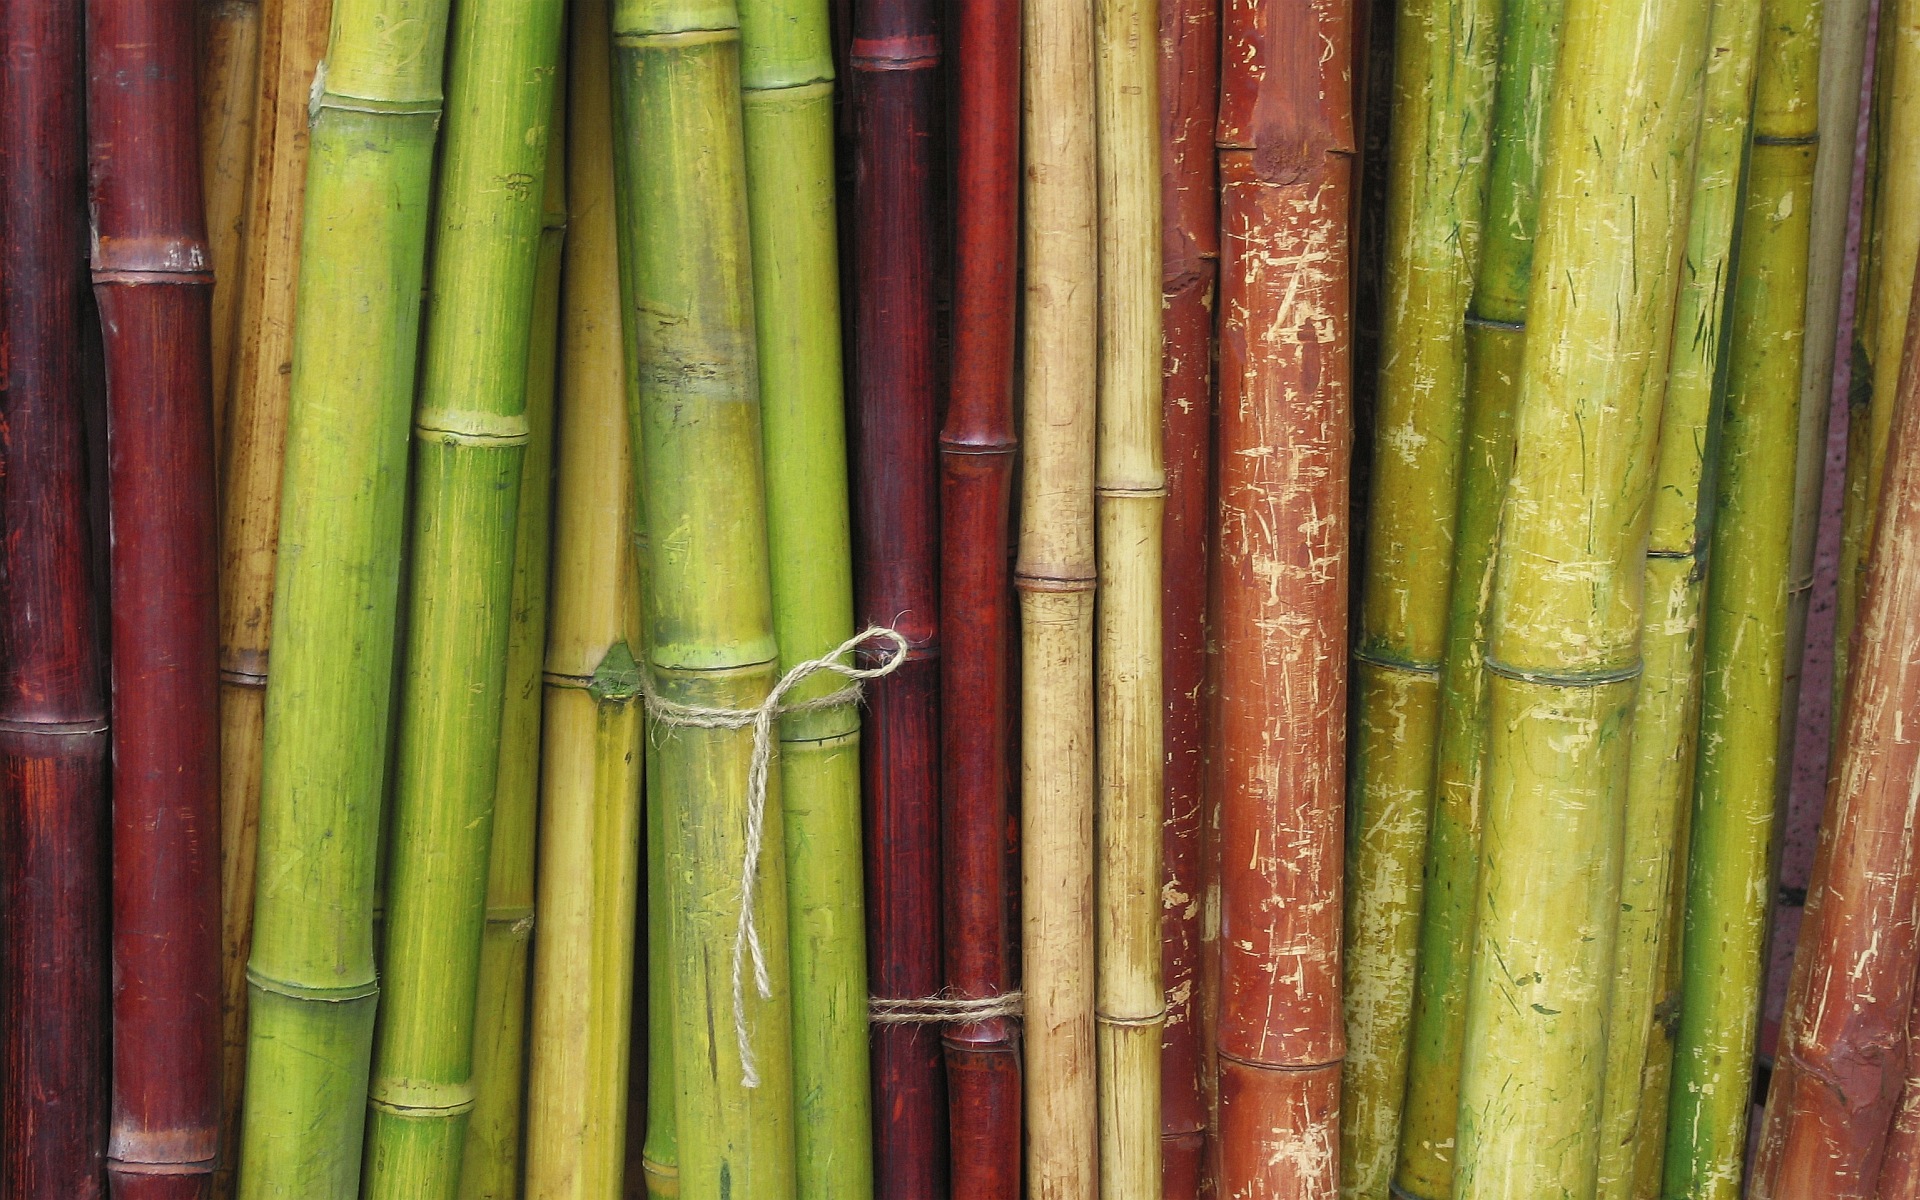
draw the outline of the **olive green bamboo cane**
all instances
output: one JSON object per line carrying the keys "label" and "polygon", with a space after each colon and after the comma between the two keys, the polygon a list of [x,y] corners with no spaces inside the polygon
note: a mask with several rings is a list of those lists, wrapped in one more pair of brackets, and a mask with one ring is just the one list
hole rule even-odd
{"label": "olive green bamboo cane", "polygon": [[1635,702],[1626,791],[1625,840],[1617,947],[1608,1016],[1608,1038],[1597,1190],[1607,1200],[1631,1198],[1648,1142],[1665,1146],[1666,1095],[1649,1095],[1647,1081],[1671,1076],[1671,1025],[1655,1015],[1671,1013],[1679,999],[1670,992],[1674,906],[1684,893],[1681,833],[1692,796],[1699,711],[1706,540],[1713,512],[1713,450],[1725,380],[1729,287],[1737,239],[1763,0],[1716,0],[1711,11],[1703,111],[1665,397],[1646,565],[1646,606],[1642,629],[1643,674]]}
{"label": "olive green bamboo cane", "polygon": [[[638,404],[632,420],[645,527],[655,533],[648,560],[646,676],[664,704],[744,711],[765,703],[776,673],[747,211],[738,17],[730,0],[616,0],[613,11],[619,175],[634,295],[626,316],[636,323]],[[667,869],[674,895],[671,928],[679,1177],[682,1194],[702,1200],[791,1196],[795,1177],[785,840],[778,771],[768,774],[760,812],[748,787],[755,742],[750,729],[699,727],[657,720],[651,781],[662,810]]]}
{"label": "olive green bamboo cane", "polygon": [[1667,1195],[1732,1200],[1740,1195],[1760,1005],[1765,984],[1786,637],[1812,182],[1816,144],[1821,0],[1770,0],[1760,49],[1747,188],[1733,292],[1727,385],[1708,587],[1699,760],[1690,837],[1680,1019],[1675,1045],[1665,1176]]}
{"label": "olive green bamboo cane", "polygon": [[[833,75],[827,4],[822,0],[743,0],[740,6],[744,127],[775,630],[782,672],[828,653],[853,634],[852,576],[834,202]],[[873,1190],[870,1110],[858,709],[852,702],[829,709],[792,714],[780,722],[780,776],[786,828],[792,988],[797,1195],[804,1200],[864,1200]],[[844,681],[829,676],[807,681],[788,695],[799,703],[833,690]]]}
{"label": "olive green bamboo cane", "polygon": [[1513,416],[1524,348],[1546,116],[1553,91],[1565,0],[1504,0],[1482,253],[1462,331],[1468,421],[1462,451],[1429,832],[1427,840],[1416,988],[1412,1013],[1406,1098],[1394,1181],[1398,1190],[1419,1200],[1445,1200],[1450,1194],[1483,805],[1487,688],[1483,660],[1500,508],[1513,458]]}
{"label": "olive green bamboo cane", "polygon": [[407,454],[406,426],[413,393],[431,168],[439,114],[446,0],[341,0],[334,13],[328,60],[314,91],[274,620],[274,683],[267,700],[254,928],[249,969],[251,1021],[239,1193],[248,1200],[357,1196],[377,987],[373,949],[373,878],[387,747]]}
{"label": "olive green bamboo cane", "polygon": [[201,46],[199,92],[202,173],[209,247],[214,273],[211,319],[212,394],[217,450],[223,443],[233,342],[239,317],[243,255],[247,246],[247,222],[255,141],[258,71],[264,65],[261,0],[200,0],[198,27]]}
{"label": "olive green bamboo cane", "polygon": [[542,670],[548,623],[548,586],[552,501],[554,402],[557,379],[562,252],[567,228],[563,82],[553,104],[548,134],[543,209],[527,362],[526,413],[528,432],[517,517],[499,767],[497,774],[473,1052],[474,1107],[468,1124],[459,1191],[462,1200],[510,1200],[519,1194],[530,947],[532,942],[542,715]]}
{"label": "olive green bamboo cane", "polygon": [[1639,662],[1646,543],[1663,394],[1692,182],[1708,24],[1705,7],[1652,0],[1568,0],[1560,70],[1565,86],[1552,98],[1515,438],[1514,466],[1502,512],[1486,661],[1489,688],[1485,831],[1462,1068],[1455,1193],[1465,1198],[1547,1193],[1583,1200],[1594,1191],[1632,710]]}
{"label": "olive green bamboo cane", "polygon": [[1167,494],[1162,445],[1161,218],[1157,0],[1097,0],[1095,7],[1095,101],[1099,230],[1098,373],[1095,496],[1097,575],[1096,628],[1096,1039],[1101,1195],[1116,1198],[1158,1196],[1161,1183],[1161,1052],[1166,1006],[1161,974],[1162,784],[1162,523]]}
{"label": "olive green bamboo cane", "polygon": [[541,752],[539,832],[527,1094],[524,1195],[549,1200],[613,1200],[622,1193],[640,855],[643,718],[632,646],[639,644],[638,581],[630,543],[632,476],[628,446],[614,194],[608,17],[604,1],[572,4],[568,76],[567,231],[562,279],[560,392],[556,411],[554,519]]}
{"label": "olive green bamboo cane", "polygon": [[1365,568],[1353,673],[1353,743],[1349,791],[1344,993],[1348,1051],[1342,1084],[1342,1195],[1355,1200],[1385,1200],[1399,1151],[1422,909],[1455,547],[1468,419],[1466,320],[1479,260],[1482,215],[1486,206],[1501,0],[1424,0],[1401,8],[1396,35],[1386,243],[1384,323]]}

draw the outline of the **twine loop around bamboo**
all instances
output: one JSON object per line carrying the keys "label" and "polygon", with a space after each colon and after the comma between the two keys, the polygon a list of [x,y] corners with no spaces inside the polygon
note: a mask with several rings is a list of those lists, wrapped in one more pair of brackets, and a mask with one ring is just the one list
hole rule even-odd
{"label": "twine loop around bamboo", "polygon": [[869,999],[869,1021],[875,1024],[965,1024],[1001,1018],[1020,1018],[1024,1012],[1024,994],[1015,990],[977,998],[956,997],[949,994],[907,999],[884,999],[876,996]]}
{"label": "twine loop around bamboo", "polygon": [[[747,786],[747,815],[739,916],[731,958],[731,993],[736,1040],[743,1070],[742,1085],[751,1088],[759,1086],[747,1021],[743,978],[745,961],[751,957],[756,993],[765,1001],[773,995],[754,915],[757,871],[763,848],[767,785],[775,752],[774,723],[780,716],[831,708],[860,701],[865,681],[890,675],[906,661],[911,646],[905,636],[891,628],[872,626],[850,638],[824,656],[797,664],[782,676],[761,704],[747,709],[682,704],[659,696],[647,671],[640,672],[643,695],[651,719],[670,727],[706,729],[752,729],[753,742]],[[846,686],[814,698],[788,703],[785,697],[807,679],[825,671],[848,679]],[[864,669],[842,661],[865,643],[878,640],[892,643],[889,652],[877,665]]]}

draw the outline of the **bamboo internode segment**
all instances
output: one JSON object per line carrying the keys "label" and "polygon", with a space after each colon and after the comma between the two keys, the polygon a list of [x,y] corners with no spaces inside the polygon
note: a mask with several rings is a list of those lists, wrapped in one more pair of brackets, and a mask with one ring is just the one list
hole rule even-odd
{"label": "bamboo internode segment", "polygon": [[185,5],[93,0],[87,19],[93,276],[106,362],[113,718],[112,949],[112,1103],[106,1150],[110,1194],[127,1200],[206,1194],[214,1165],[219,1125],[220,979],[217,603],[209,306],[212,286],[195,128],[193,12]]}
{"label": "bamboo internode segment", "polygon": [[1907,1036],[1915,982],[1920,871],[1916,871],[1915,830],[1920,821],[1920,749],[1907,731],[1920,678],[1920,494],[1920,333],[1910,321],[1872,558],[1868,566],[1844,719],[1841,758],[1832,778],[1755,1169],[1753,1194],[1763,1200],[1811,1195],[1849,1200],[1902,1195],[1889,1187],[1907,1167],[1889,1155],[1890,1136],[1899,1124],[1910,1062]]}
{"label": "bamboo internode segment", "polygon": [[232,1194],[239,1147],[246,1046],[246,964],[252,932],[264,707],[291,367],[293,319],[308,152],[308,88],[327,46],[332,0],[278,0],[263,15],[246,227],[249,241],[237,287],[238,328],[227,379],[221,483],[220,580],[221,803],[224,1005],[221,1162],[214,1193],[223,1200]]}
{"label": "bamboo internode segment", "polygon": [[5,853],[0,899],[0,1010],[6,1013],[0,1081],[0,1187],[9,1197],[102,1195],[101,1154],[107,1119],[107,882],[108,712],[89,513],[85,413],[93,368],[83,356],[87,262],[84,20],[80,1],[7,6],[0,16],[0,161],[9,183],[0,199],[1,336],[7,348],[0,399],[4,467],[0,473],[0,765],[0,843]]}
{"label": "bamboo internode segment", "polygon": [[228,413],[228,384],[234,339],[240,332],[240,284],[249,243],[250,190],[253,173],[259,71],[266,62],[262,44],[262,0],[200,0],[197,8],[200,158],[209,254],[214,277],[211,305],[211,396],[216,464],[220,461],[222,422]]}
{"label": "bamboo internode segment", "polygon": [[1385,240],[1381,354],[1354,674],[1343,987],[1348,1043],[1342,1094],[1342,1191],[1348,1197],[1385,1200],[1398,1154],[1407,1072],[1449,605],[1469,409],[1467,315],[1479,262],[1499,46],[1498,6],[1488,0],[1430,0],[1402,7],[1398,16]]}
{"label": "bamboo internode segment", "polygon": [[1503,508],[1486,663],[1489,681],[1487,811],[1463,1057],[1455,1194],[1476,1199],[1542,1189],[1591,1196],[1597,1160],[1632,707],[1639,675],[1645,549],[1655,474],[1658,427],[1691,188],[1708,25],[1705,7],[1641,0],[1568,0],[1560,76],[1583,86],[1558,89],[1551,104],[1511,478]]}
{"label": "bamboo internode segment", "polygon": [[266,706],[255,919],[249,966],[249,1037],[240,1194],[247,1199],[357,1196],[377,983],[373,946],[373,889],[388,735],[407,464],[407,417],[413,396],[430,184],[440,106],[446,0],[341,0],[335,11],[325,69],[314,92],[274,608],[275,683]]}

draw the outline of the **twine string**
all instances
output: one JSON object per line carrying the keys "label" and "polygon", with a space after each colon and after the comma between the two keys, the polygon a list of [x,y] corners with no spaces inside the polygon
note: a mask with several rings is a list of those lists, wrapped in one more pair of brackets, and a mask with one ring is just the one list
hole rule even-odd
{"label": "twine string", "polygon": [[[746,961],[751,958],[756,993],[765,1001],[773,995],[754,913],[758,868],[763,849],[767,785],[775,749],[774,722],[782,715],[816,711],[857,702],[862,697],[864,681],[890,675],[906,661],[911,646],[903,634],[891,628],[873,626],[857,634],[824,656],[797,664],[782,676],[761,704],[747,709],[684,704],[659,695],[647,670],[640,672],[642,693],[652,719],[663,725],[679,728],[753,730],[753,741],[747,785],[746,825],[739,914],[731,957],[731,994],[736,1040],[742,1066],[742,1085],[751,1089],[759,1085],[748,1025],[743,978]],[[807,679],[821,672],[835,673],[848,681],[844,687],[811,699],[787,703],[786,696]],[[869,641],[891,642],[889,653],[873,667],[863,669],[841,661]]]}
{"label": "twine string", "polygon": [[1016,990],[978,998],[956,997],[946,994],[920,998],[898,999],[869,998],[869,1021],[875,1024],[964,1024],[999,1018],[1018,1018],[1024,1013],[1024,995]]}

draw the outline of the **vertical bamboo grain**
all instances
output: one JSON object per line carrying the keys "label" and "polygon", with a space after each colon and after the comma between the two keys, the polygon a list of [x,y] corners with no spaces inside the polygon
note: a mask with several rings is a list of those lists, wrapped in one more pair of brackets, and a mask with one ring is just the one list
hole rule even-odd
{"label": "vertical bamboo grain", "polygon": [[246,251],[257,112],[258,78],[263,61],[263,0],[201,0],[198,11],[199,59],[199,143],[208,245],[214,279],[211,304],[211,401],[214,418],[216,463],[220,450],[219,423],[224,418],[233,344],[238,328],[240,285]]}

